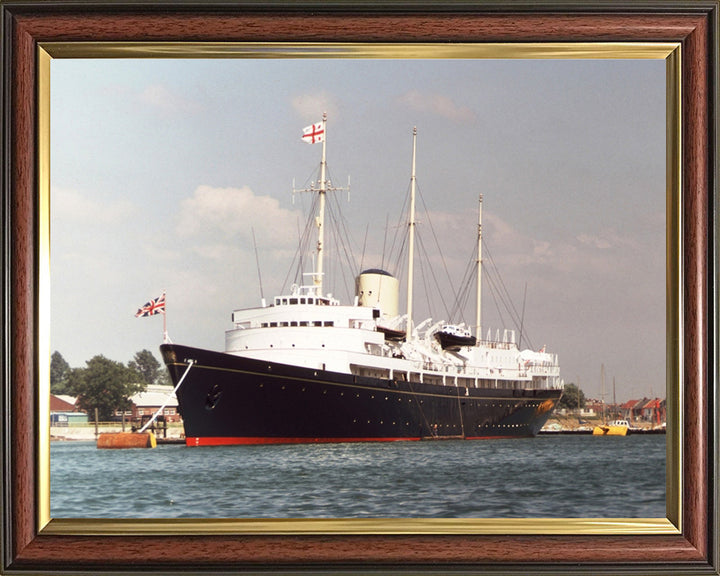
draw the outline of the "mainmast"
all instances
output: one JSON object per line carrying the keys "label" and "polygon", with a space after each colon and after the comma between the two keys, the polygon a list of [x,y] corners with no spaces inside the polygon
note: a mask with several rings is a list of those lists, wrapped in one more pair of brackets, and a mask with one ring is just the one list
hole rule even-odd
{"label": "mainmast", "polygon": [[481,299],[482,289],[482,208],[483,196],[481,192],[479,196],[478,219],[477,258],[476,262],[477,268],[477,284],[476,307],[476,320],[475,324],[476,332],[475,331],[477,343],[481,340],[481,325],[482,303]]}
{"label": "mainmast", "polygon": [[407,294],[407,314],[406,337],[408,341],[412,339],[412,318],[413,296],[413,271],[414,249],[415,211],[416,168],[416,144],[417,128],[413,127],[413,148],[411,178],[411,197],[410,206],[408,250],[408,271]]}

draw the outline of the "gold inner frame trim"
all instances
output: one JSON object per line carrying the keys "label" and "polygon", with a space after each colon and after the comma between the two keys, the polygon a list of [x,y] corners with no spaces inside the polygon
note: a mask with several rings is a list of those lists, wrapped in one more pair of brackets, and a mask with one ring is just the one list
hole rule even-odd
{"label": "gold inner frame trim", "polygon": [[[335,534],[340,535],[374,534],[379,535],[505,534],[512,535],[603,535],[680,534],[682,527],[682,402],[683,398],[681,332],[683,323],[682,294],[681,136],[682,132],[681,95],[681,45],[677,43],[555,43],[499,44],[464,43],[454,44],[309,43],[178,43],[95,42],[47,42],[38,45],[38,91],[37,95],[38,131],[37,161],[38,181],[38,363],[37,421],[39,433],[37,460],[38,470],[38,527],[40,533],[52,535],[249,535]],[[635,519],[617,518],[416,519],[121,519],[52,519],[50,511],[50,423],[49,412],[50,318],[50,102],[51,62],[53,58],[268,58],[470,59],[661,59],[666,61],[666,158],[666,289],[667,395],[666,518]]]}
{"label": "gold inner frame trim", "polygon": [[529,519],[523,518],[499,519],[340,519],[213,519],[204,520],[184,519],[135,520],[95,519],[54,519],[43,529],[42,534],[83,536],[88,535],[179,535],[202,534],[245,535],[324,535],[329,533],[340,535],[550,535],[577,534],[679,534],[677,529],[668,519],[581,519],[549,518]]}
{"label": "gold inner frame trim", "polygon": [[40,44],[53,58],[259,58],[329,58],[446,59],[453,58],[486,59],[665,59],[679,47],[679,43],[632,43],[628,42],[588,43],[541,43],[519,44],[493,43],[455,43],[451,44],[431,43],[409,44],[375,43],[280,43],[190,42],[186,43],[170,42],[147,43],[129,42],[49,42]]}

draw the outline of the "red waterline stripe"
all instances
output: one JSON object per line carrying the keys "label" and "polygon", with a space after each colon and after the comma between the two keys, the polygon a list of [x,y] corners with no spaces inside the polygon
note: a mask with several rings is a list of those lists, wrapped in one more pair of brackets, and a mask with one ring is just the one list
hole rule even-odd
{"label": "red waterline stripe", "polygon": [[271,437],[186,437],[186,446],[208,446],[231,445],[283,444],[312,443],[367,442],[419,441],[420,437],[409,437],[367,438],[305,438],[283,437],[279,438]]}
{"label": "red waterline stripe", "polygon": [[532,436],[517,436],[510,435],[506,436],[487,436],[469,437],[469,436],[464,439],[468,440],[495,440],[512,439],[527,438]]}

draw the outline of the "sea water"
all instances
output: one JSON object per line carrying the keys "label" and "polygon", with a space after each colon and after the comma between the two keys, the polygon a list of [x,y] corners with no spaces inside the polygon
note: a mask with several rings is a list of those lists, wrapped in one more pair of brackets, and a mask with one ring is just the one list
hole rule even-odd
{"label": "sea water", "polygon": [[180,445],[161,445],[154,449],[98,450],[93,442],[53,442],[51,446],[51,517],[56,518],[475,518],[551,517],[568,518],[642,518],[665,517],[665,435],[610,437],[543,435],[533,439],[215,447],[187,447]]}

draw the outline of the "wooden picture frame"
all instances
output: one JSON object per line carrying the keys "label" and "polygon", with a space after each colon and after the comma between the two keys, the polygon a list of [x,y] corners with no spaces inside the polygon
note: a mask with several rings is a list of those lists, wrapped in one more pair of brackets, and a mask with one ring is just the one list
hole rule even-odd
{"label": "wooden picture frame", "polygon": [[[451,2],[442,4],[181,2],[12,0],[2,2],[2,217],[3,221],[2,474],[3,488],[2,569],[9,573],[100,572],[391,572],[616,573],[620,572],[718,574],[717,401],[717,309],[716,278],[717,99],[718,1],[694,1],[647,3],[540,3],[532,5],[490,2],[476,5]],[[678,223],[679,240],[669,249],[668,266],[679,274],[679,288],[669,293],[669,305],[677,339],[668,343],[670,372],[682,382],[675,408],[682,427],[670,449],[681,458],[672,517],[675,529],[647,530],[621,524],[600,534],[582,530],[582,523],[569,524],[569,530],[526,528],[522,522],[504,525],[503,531],[454,528],[447,522],[428,532],[406,525],[378,523],[328,531],[329,522],[299,531],[284,521],[266,522],[252,530],[239,530],[231,523],[173,523],[174,526],[118,522],[48,525],[43,424],[46,401],[38,391],[46,362],[38,318],[45,301],[42,278],[47,272],[39,223],[48,199],[42,190],[48,143],[41,138],[48,117],[38,88],[48,55],[42,46],[54,44],[82,56],[87,44],[109,43],[126,45],[209,45],[222,52],[224,43],[514,43],[565,46],[578,42],[676,45],[668,62],[669,77],[678,79],[678,86],[668,86],[669,106],[676,105],[680,112],[668,149],[668,181],[679,190],[680,205],[668,213]]]}

